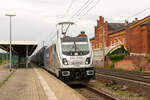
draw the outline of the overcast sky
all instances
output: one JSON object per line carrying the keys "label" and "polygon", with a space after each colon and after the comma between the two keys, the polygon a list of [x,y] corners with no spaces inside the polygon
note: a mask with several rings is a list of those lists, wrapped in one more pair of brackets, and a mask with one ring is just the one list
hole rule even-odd
{"label": "overcast sky", "polygon": [[[16,14],[16,16],[12,18],[12,26],[13,40],[31,40],[38,41],[40,46],[42,45],[42,41],[45,40],[47,45],[49,43],[53,37],[56,31],[56,24],[61,21],[65,21],[69,20],[72,15],[80,8],[84,5],[83,4],[88,0],[0,0],[0,31],[1,37],[0,35],[0,40],[9,40],[9,17],[4,16],[7,13],[11,13]],[[106,21],[107,19],[109,23],[110,22],[122,22],[126,19],[129,19],[130,21],[136,17],[140,19],[150,15],[150,4],[150,0],[90,0],[88,1],[93,2],[82,12],[80,16],[74,18],[70,21],[77,21],[76,25],[72,26],[73,33],[70,34],[75,35],[76,35],[80,33],[81,30],[84,30],[88,35],[90,37],[94,36],[94,26],[96,25],[96,21],[99,17],[100,16],[104,16]],[[93,8],[84,16],[82,16],[83,14],[87,12],[89,8]],[[144,11],[144,12],[137,15],[136,14],[144,10],[144,9],[148,9]],[[95,5],[95,7],[92,6]],[[67,8],[70,7],[70,9]]]}

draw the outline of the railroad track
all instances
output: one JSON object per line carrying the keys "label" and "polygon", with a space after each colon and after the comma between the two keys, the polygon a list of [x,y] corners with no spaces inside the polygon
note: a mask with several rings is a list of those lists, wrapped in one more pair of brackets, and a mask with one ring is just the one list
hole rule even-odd
{"label": "railroad track", "polygon": [[88,90],[93,92],[98,95],[103,97],[107,100],[120,100],[119,96],[111,93],[109,92],[104,91],[106,90],[101,90],[91,86],[86,86],[86,90],[87,88]]}
{"label": "railroad track", "polygon": [[125,84],[133,86],[136,86],[142,89],[147,92],[149,91],[150,93],[150,73],[133,72],[129,71],[117,70],[106,69],[102,68],[103,69],[99,68],[101,69],[96,70],[96,76],[99,81],[99,78],[103,78],[104,79],[116,81],[116,82]]}
{"label": "railroad track", "polygon": [[107,92],[104,90],[98,89],[92,86],[87,85],[85,86],[81,86],[83,85],[79,86],[75,87],[77,86],[73,87],[75,86],[71,87],[74,89],[85,97],[89,100],[128,100],[126,99],[122,99],[124,98],[120,99],[121,97],[115,94],[109,93],[111,92]]}
{"label": "railroad track", "polygon": [[138,76],[143,76],[144,77],[145,76],[150,77],[150,73],[145,72],[141,72],[131,71],[126,70],[112,69],[100,68],[96,68],[96,72],[103,72],[103,71],[107,72],[105,71],[113,73],[118,73],[119,72],[120,73],[129,74],[132,75],[130,74]]}
{"label": "railroad track", "polygon": [[120,70],[116,70],[104,69],[100,69],[96,71],[96,75],[103,75],[101,74],[105,75],[117,77],[126,79],[131,80],[137,81],[150,84],[150,73],[146,73],[136,72],[126,71]]}

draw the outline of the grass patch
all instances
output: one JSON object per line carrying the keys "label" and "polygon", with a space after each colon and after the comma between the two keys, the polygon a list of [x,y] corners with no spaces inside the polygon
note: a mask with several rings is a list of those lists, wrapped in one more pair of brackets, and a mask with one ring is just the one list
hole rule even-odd
{"label": "grass patch", "polygon": [[0,84],[0,89],[2,86],[3,85],[4,85],[13,74],[16,70],[15,70],[7,76]]}
{"label": "grass patch", "polygon": [[118,85],[114,85],[110,87],[106,87],[105,85],[106,84],[102,82],[97,80],[95,83],[92,83],[90,84],[97,88],[101,88],[107,91],[109,91],[109,93],[113,93],[114,95],[114,93],[123,97],[128,97],[132,100],[150,100],[148,97],[141,97],[143,96],[137,97],[129,96],[130,94],[134,94],[132,93],[134,92],[130,91],[125,90],[127,91],[116,90],[116,91],[112,89],[114,87]]}
{"label": "grass patch", "polygon": [[103,66],[95,65],[94,68],[105,68]]}
{"label": "grass patch", "polygon": [[94,68],[105,68],[114,69],[114,64],[112,63],[113,64],[104,65],[106,66],[95,65]]}
{"label": "grass patch", "polygon": [[105,66],[105,68],[114,69],[114,64],[112,63],[113,64],[109,64]]}

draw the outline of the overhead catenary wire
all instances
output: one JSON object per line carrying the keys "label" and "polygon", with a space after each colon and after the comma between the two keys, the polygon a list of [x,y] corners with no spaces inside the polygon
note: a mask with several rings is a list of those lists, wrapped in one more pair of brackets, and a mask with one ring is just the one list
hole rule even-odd
{"label": "overhead catenary wire", "polygon": [[[150,10],[150,7],[147,8],[142,10],[132,15],[125,18],[127,20],[129,20],[131,18],[136,17],[136,16],[141,14],[149,10]],[[117,20],[121,22],[126,21],[124,20]]]}
{"label": "overhead catenary wire", "polygon": [[[68,21],[72,20],[72,18],[80,16],[82,13],[82,12],[86,10],[86,8],[87,8],[96,0],[86,0],[88,1],[84,2],[84,4],[74,13]],[[71,2],[70,6],[68,6],[67,12],[69,10],[71,5],[73,4]],[[64,16],[66,15],[65,13]]]}
{"label": "overhead catenary wire", "polygon": [[[78,20],[82,19],[80,18],[84,16],[90,11],[97,5],[98,5],[100,1],[103,1],[101,0],[97,0],[94,4],[94,5],[90,7],[87,11],[78,18],[77,19],[75,22],[76,23],[80,21]],[[93,1],[94,1],[95,0],[93,0]],[[90,2],[90,4],[91,4],[91,3]],[[74,35],[74,34],[73,33],[73,35]]]}
{"label": "overhead catenary wire", "polygon": [[[125,18],[127,20],[129,20],[131,18],[136,17],[136,16],[141,14],[149,10],[150,10],[150,7],[147,8],[142,10],[132,15]],[[111,21],[116,21],[122,23],[126,20],[112,20],[111,18]]]}
{"label": "overhead catenary wire", "polygon": [[[87,8],[96,0],[89,1],[91,0],[87,0],[83,5],[84,6],[80,6],[82,7],[76,11],[71,17],[70,20],[74,17],[77,17],[81,15],[84,16],[92,9],[102,0],[99,0],[91,7],[82,15],[82,12],[86,10],[86,8]],[[66,11],[62,17],[65,17],[70,10],[70,8],[71,8],[73,4],[73,0],[72,0]],[[56,35],[57,34],[52,34],[54,35],[50,38],[53,40]],[[78,19],[82,19],[80,18],[82,17],[78,18]]]}
{"label": "overhead catenary wire", "polygon": [[146,12],[144,11],[150,10],[150,6],[149,8],[143,9],[142,11],[138,12],[135,14],[128,17],[126,18],[128,19],[136,16],[140,14]]}
{"label": "overhead catenary wire", "polygon": [[89,12],[95,7],[97,7],[95,6],[101,2],[99,1],[103,1],[101,0],[97,0],[97,2],[95,2],[95,4],[88,9],[83,15],[78,18],[77,22]]}
{"label": "overhead catenary wire", "polygon": [[61,20],[69,13],[71,8],[72,8],[73,4],[75,1],[76,0],[71,0],[71,1],[65,12],[61,18]]}
{"label": "overhead catenary wire", "polygon": [[[84,6],[80,6],[82,7],[78,9],[72,16],[68,21],[73,20],[73,18],[77,17],[83,14],[81,13],[87,10],[86,9],[96,0],[88,0],[82,5]],[[73,22],[75,22],[74,20]]]}
{"label": "overhead catenary wire", "polygon": [[[71,18],[75,17],[77,14],[80,15],[84,9],[85,10],[91,3],[95,0],[93,0],[90,2],[89,3],[90,0],[87,0],[80,9],[78,9],[75,13],[74,15],[73,13],[73,16]],[[72,0],[71,1],[66,11],[62,17],[60,18],[62,19],[68,14],[66,13],[70,13],[69,12],[72,7],[74,5],[72,4],[76,1]],[[52,36],[51,34],[50,41],[51,42],[55,39],[56,35],[57,34],[53,34]],[[54,33],[54,31],[51,31],[51,33]],[[46,44],[47,44],[47,43],[46,42]]]}
{"label": "overhead catenary wire", "polygon": [[[71,1],[68,7],[63,15],[60,19],[61,22],[62,20],[67,14],[68,12],[69,14],[69,12],[72,7],[74,5],[72,4],[76,1],[72,0]],[[51,38],[51,42],[55,39],[56,35],[57,34],[53,34]],[[52,31],[52,33],[53,33],[53,32]]]}
{"label": "overhead catenary wire", "polygon": [[[71,1],[68,7],[63,15],[60,19],[61,22],[62,20],[67,14],[68,12],[69,14],[70,8],[74,5],[72,4],[76,1],[72,0]],[[49,42],[50,41],[51,42],[55,39],[56,35],[57,34],[53,34],[50,38]],[[54,33],[54,29],[50,32],[53,33]],[[51,43],[50,42],[50,44],[51,44]]]}
{"label": "overhead catenary wire", "polygon": [[73,14],[69,20],[70,20],[78,14],[84,7],[84,6],[88,4],[90,0],[88,0],[80,7],[82,8],[80,8]]}
{"label": "overhead catenary wire", "polygon": [[[87,9],[86,8],[88,8],[87,5],[89,5],[90,4],[90,0],[87,0],[84,4],[80,9],[78,9],[78,11],[76,11],[76,13],[72,17],[80,16],[78,19],[78,22],[81,18],[84,17],[88,12],[91,11],[97,4],[95,3],[96,4],[89,8],[84,14],[80,14]],[[73,2],[74,2],[74,0],[71,0],[71,1],[67,9],[66,9],[66,12],[64,13],[64,15],[63,15],[65,17],[67,15],[67,13],[69,13],[70,9],[73,8]],[[150,10],[150,8],[147,8],[137,13],[135,13],[134,15],[127,17],[127,19],[134,17],[145,12],[146,11]],[[56,34],[51,35],[52,36],[51,39],[54,39],[55,36],[56,36]],[[100,2],[101,0],[98,0],[97,2]],[[94,0],[91,1],[91,2],[94,1]],[[124,20],[122,20],[123,22]],[[81,15],[81,16],[80,15]],[[121,21],[121,20],[120,20]],[[53,32],[54,33],[54,32]]]}
{"label": "overhead catenary wire", "polygon": [[83,9],[79,10],[81,11],[76,15],[76,17],[80,16],[83,11],[87,8],[90,7],[88,6],[94,2],[94,0],[90,1],[92,2],[86,3],[88,4],[84,6]]}
{"label": "overhead catenary wire", "polygon": [[[83,17],[91,10],[102,0],[98,0],[95,4],[96,5],[94,5],[90,8],[82,15],[78,18],[77,19],[76,23]],[[150,10],[150,7],[149,7],[145,9],[143,9],[143,10],[132,15],[126,18],[127,19],[134,17],[147,11]],[[118,21],[123,22],[125,20],[120,20]]]}

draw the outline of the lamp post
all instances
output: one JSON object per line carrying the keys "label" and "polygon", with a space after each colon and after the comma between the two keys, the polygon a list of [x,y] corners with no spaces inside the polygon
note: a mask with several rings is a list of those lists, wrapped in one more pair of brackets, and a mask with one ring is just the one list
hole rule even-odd
{"label": "lamp post", "polygon": [[9,16],[10,18],[10,43],[9,52],[9,56],[10,64],[9,69],[11,72],[12,68],[11,60],[12,52],[11,48],[12,42],[12,38],[11,25],[11,17],[16,16],[15,14],[5,14],[5,16]]}

